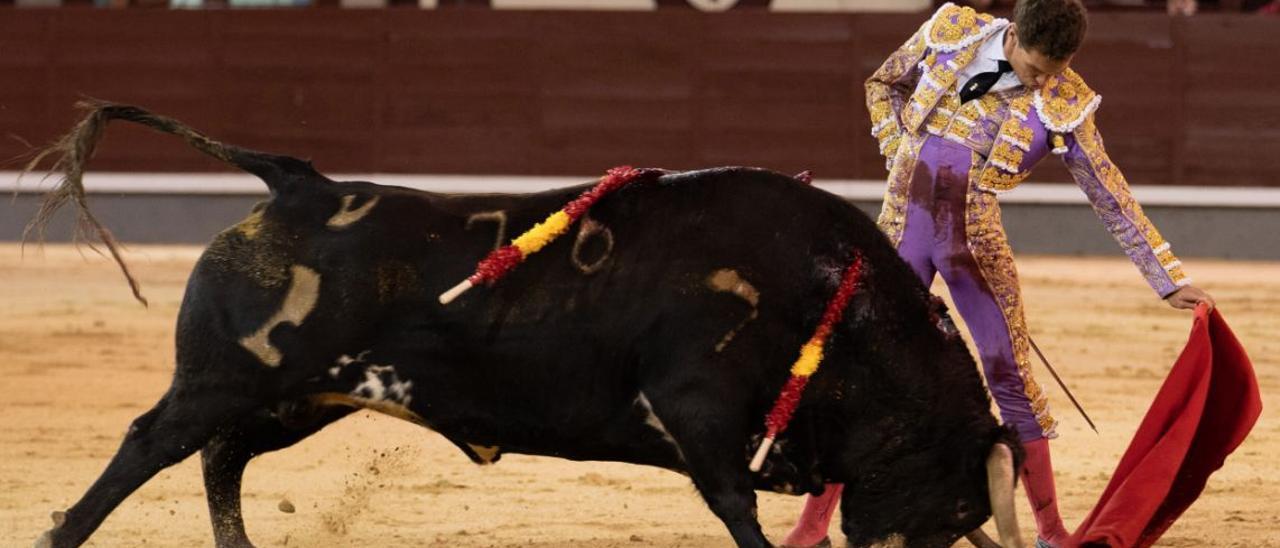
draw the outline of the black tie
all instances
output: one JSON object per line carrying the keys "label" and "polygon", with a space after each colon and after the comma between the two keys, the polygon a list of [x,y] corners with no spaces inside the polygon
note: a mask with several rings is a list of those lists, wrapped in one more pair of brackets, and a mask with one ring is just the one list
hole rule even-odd
{"label": "black tie", "polygon": [[998,69],[994,71],[981,73],[974,76],[965,84],[960,93],[961,104],[982,96],[1006,73],[1010,72],[1012,68],[1011,64],[1004,60],[998,60]]}

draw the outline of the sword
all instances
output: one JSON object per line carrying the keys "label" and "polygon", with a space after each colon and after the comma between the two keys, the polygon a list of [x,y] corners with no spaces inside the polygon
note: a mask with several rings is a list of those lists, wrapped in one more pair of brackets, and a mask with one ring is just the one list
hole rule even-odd
{"label": "sword", "polygon": [[1038,347],[1033,339],[1028,334],[1028,339],[1031,346],[1041,361],[1046,367],[1057,383],[1063,390],[1075,407],[1080,413],[1091,428],[1097,435],[1099,433],[1095,425],[1087,413],[1055,370]]}

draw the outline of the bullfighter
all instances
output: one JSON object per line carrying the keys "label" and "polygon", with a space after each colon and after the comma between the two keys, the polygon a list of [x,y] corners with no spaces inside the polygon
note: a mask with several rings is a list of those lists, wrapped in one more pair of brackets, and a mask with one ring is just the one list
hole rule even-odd
{"label": "bullfighter", "polygon": [[[1033,377],[1028,355],[1029,341],[1014,261],[1002,224],[998,196],[1017,187],[1046,155],[1059,155],[1105,225],[1156,293],[1175,309],[1193,309],[1200,301],[1213,305],[1211,295],[1191,285],[1171,247],[1142,212],[1121,172],[1106,154],[1094,117],[1101,98],[1069,66],[1085,35],[1088,17],[1080,0],[1018,0],[1012,22],[946,3],[870,77],[865,86],[872,128],[890,173],[878,224],[927,287],[940,273],[969,329],[981,359],[988,386],[1004,422],[1016,431],[1028,455],[1020,475],[1036,518],[1039,546],[1060,547],[1069,537],[1058,512],[1048,441],[1057,435],[1046,397]],[[833,484],[820,496],[809,498],[799,523],[785,541],[785,546],[810,546],[822,544],[842,486]]]}

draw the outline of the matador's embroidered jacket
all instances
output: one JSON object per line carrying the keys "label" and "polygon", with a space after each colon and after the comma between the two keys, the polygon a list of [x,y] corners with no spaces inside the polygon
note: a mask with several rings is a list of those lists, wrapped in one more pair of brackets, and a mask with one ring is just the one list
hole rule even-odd
{"label": "matador's embroidered jacket", "polygon": [[1101,98],[1070,68],[1037,91],[1022,85],[1003,92],[993,92],[961,105],[956,90],[957,72],[974,59],[984,40],[1007,27],[1010,22],[948,3],[940,9],[866,81],[868,106],[875,135],[891,170],[879,224],[895,245],[900,242],[904,227],[908,188],[921,145],[930,134],[962,144],[975,152],[969,190],[971,232],[984,232],[983,223],[1000,223],[995,194],[1014,189],[1049,152],[1061,155],[1076,182],[1086,194],[1097,214],[1156,292],[1163,298],[1189,282],[1170,248],[1131,195],[1126,179],[1108,157],[1093,118]]}

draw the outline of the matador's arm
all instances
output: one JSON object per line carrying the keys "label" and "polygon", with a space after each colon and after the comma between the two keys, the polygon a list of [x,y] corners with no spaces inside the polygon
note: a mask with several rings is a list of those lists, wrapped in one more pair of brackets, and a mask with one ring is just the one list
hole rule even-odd
{"label": "matador's arm", "polygon": [[892,54],[886,60],[865,82],[866,102],[872,125],[871,133],[878,139],[881,154],[885,156],[887,162],[891,162],[896,152],[902,133],[899,115],[920,77],[921,71],[918,65],[926,50],[925,38],[930,23],[926,22],[912,37]]}
{"label": "matador's arm", "polygon": [[1191,281],[1182,271],[1180,262],[1172,252],[1170,246],[1147,218],[1132,194],[1124,176],[1106,154],[1100,133],[1095,125],[1094,114],[1090,114],[1072,133],[1064,160],[1075,181],[1085,193],[1099,217],[1154,290],[1164,299]]}

